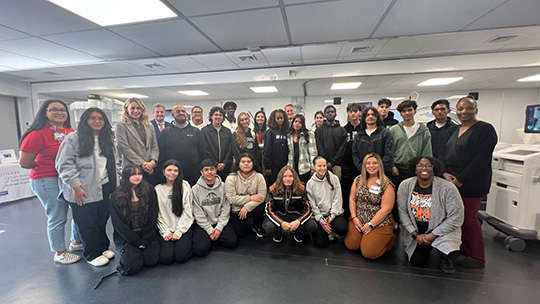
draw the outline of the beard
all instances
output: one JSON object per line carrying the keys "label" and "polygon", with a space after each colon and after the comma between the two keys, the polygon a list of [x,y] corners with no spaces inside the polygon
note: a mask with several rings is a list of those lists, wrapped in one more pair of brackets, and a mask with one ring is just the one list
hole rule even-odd
{"label": "beard", "polygon": [[185,123],[186,123],[187,119],[185,118],[177,118],[179,119],[175,119],[176,123],[181,125]]}

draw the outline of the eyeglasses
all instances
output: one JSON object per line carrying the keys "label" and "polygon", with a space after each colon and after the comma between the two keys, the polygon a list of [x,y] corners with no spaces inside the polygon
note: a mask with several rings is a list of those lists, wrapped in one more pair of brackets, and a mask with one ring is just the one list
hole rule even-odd
{"label": "eyeglasses", "polygon": [[47,109],[46,111],[51,113],[54,114],[61,113],[65,113],[67,112],[65,108],[49,108],[51,109]]}
{"label": "eyeglasses", "polygon": [[433,168],[433,165],[429,164],[418,164],[417,163],[416,168],[424,168],[429,169]]}

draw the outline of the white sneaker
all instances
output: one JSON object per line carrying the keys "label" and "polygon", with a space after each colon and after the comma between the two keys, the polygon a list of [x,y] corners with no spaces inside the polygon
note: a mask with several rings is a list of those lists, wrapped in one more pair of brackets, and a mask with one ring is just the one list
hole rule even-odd
{"label": "white sneaker", "polygon": [[76,244],[75,244],[72,242],[70,242],[69,249],[70,252],[76,251],[80,251],[83,250],[84,246],[82,243]]}
{"label": "white sneaker", "polygon": [[114,252],[110,250],[107,250],[102,253],[103,256],[110,260],[114,258],[115,257],[115,253]]}
{"label": "white sneaker", "polygon": [[86,262],[95,267],[105,266],[109,263],[109,259],[102,255],[101,255],[90,261],[88,261]]}
{"label": "white sneaker", "polygon": [[79,256],[68,251],[66,251],[60,255],[54,254],[54,259],[53,257],[54,262],[56,262],[62,264],[71,264],[76,262],[80,260],[80,256]]}

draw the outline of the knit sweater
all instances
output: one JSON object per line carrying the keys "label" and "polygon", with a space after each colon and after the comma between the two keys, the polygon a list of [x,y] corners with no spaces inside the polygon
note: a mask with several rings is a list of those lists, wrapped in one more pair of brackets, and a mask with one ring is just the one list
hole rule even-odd
{"label": "knit sweater", "polygon": [[[250,212],[265,201],[267,192],[266,183],[263,175],[255,171],[245,179],[241,174],[239,170],[238,172],[230,174],[227,178],[225,184],[227,198],[230,202],[231,206],[231,211],[237,215],[244,206]],[[255,194],[261,195],[264,201],[258,202],[250,200],[250,196]]]}

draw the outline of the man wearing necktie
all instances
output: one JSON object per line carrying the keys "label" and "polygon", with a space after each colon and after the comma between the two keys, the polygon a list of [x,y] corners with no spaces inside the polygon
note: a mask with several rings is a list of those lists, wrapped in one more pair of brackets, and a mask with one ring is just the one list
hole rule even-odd
{"label": "man wearing necktie", "polygon": [[153,109],[153,113],[154,119],[150,121],[154,127],[156,134],[156,138],[159,138],[160,133],[167,127],[171,124],[169,122],[164,121],[166,114],[166,110],[164,106],[158,103],[154,105]]}

